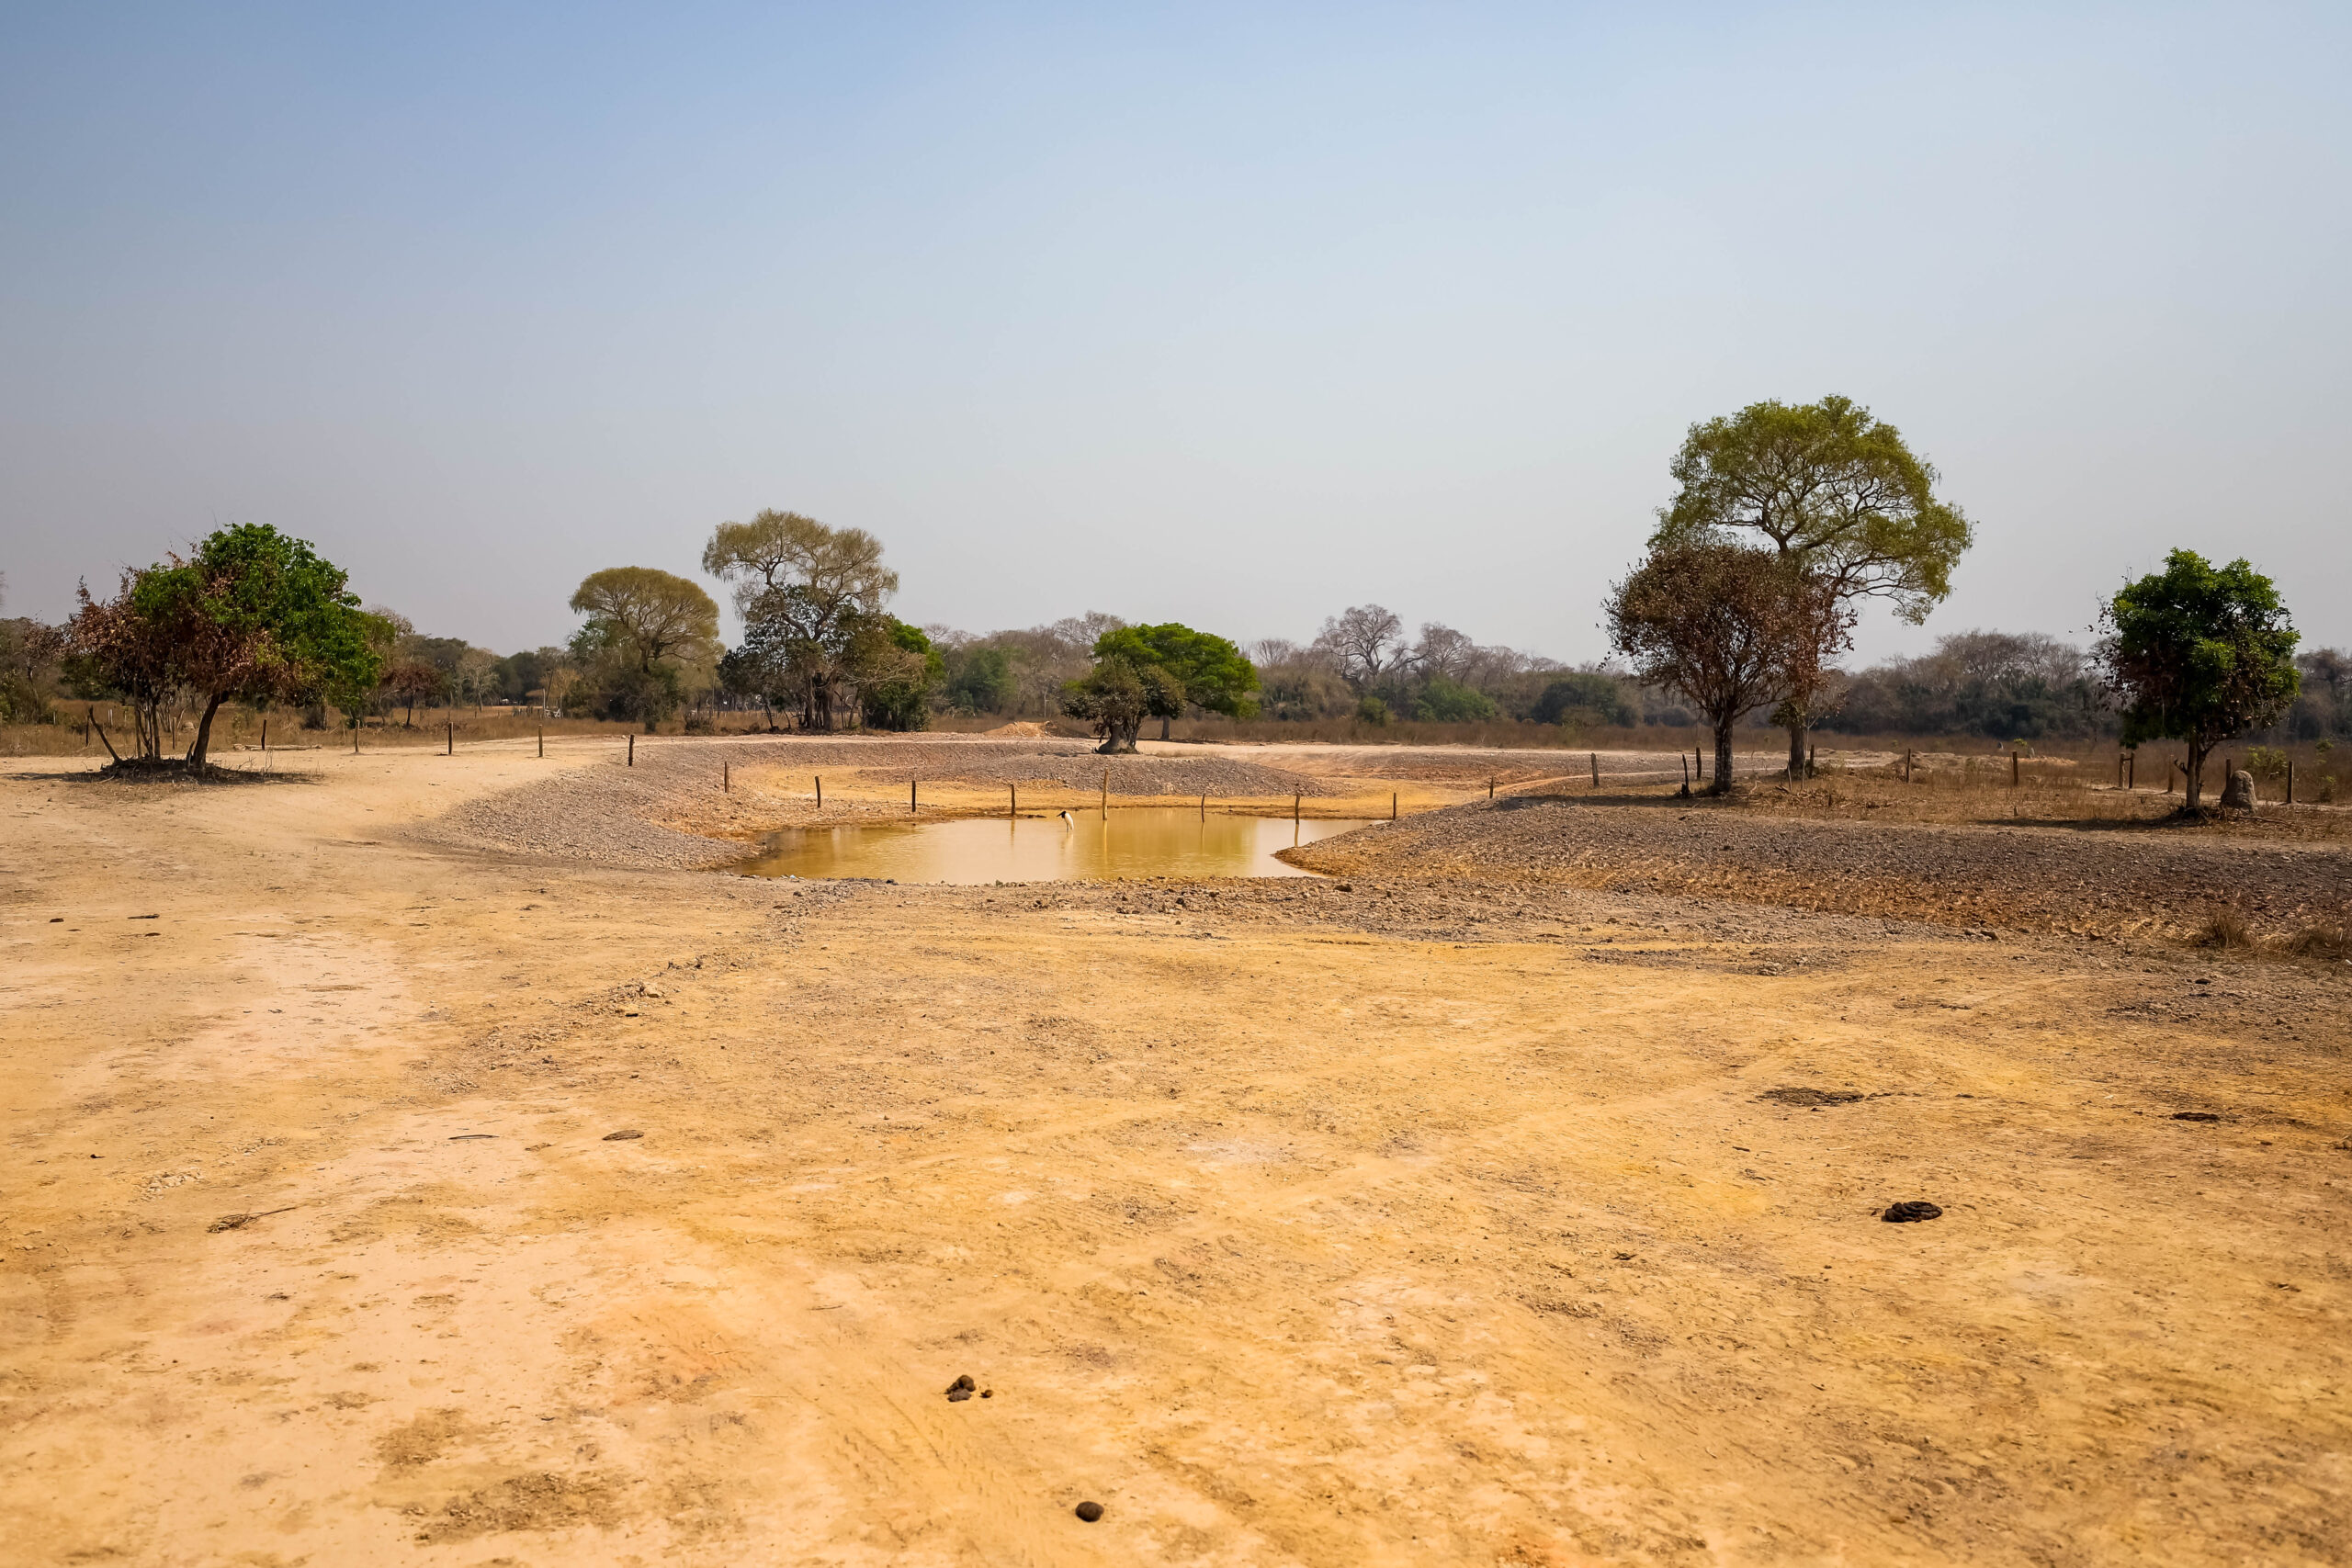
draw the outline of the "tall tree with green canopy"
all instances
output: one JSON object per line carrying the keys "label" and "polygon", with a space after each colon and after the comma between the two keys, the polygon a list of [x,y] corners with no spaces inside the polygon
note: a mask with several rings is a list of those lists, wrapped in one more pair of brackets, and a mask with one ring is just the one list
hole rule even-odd
{"label": "tall tree with green canopy", "polygon": [[931,698],[945,677],[945,660],[922,629],[888,615],[875,618],[860,649],[858,695],[865,724],[872,728],[903,731],[922,730],[929,728]]}
{"label": "tall tree with green canopy", "polygon": [[74,625],[78,642],[148,716],[141,729],[143,753],[161,756],[153,710],[175,687],[191,692],[202,708],[185,765],[198,770],[206,763],[212,721],[226,700],[290,700],[371,690],[381,666],[375,622],[346,590],[347,573],[317,555],[311,545],[262,525],[242,525],[217,531],[200,543],[194,557],[126,574],[120,594],[107,604],[93,602],[85,588]]}
{"label": "tall tree with green canopy", "polygon": [[1064,712],[1091,723],[1102,743],[1096,749],[1102,754],[1135,753],[1139,728],[1147,716],[1159,716],[1181,705],[1183,700],[1182,684],[1172,674],[1154,662],[1137,663],[1125,655],[1115,653],[1099,660],[1086,676],[1066,682],[1063,691]]}
{"label": "tall tree with green canopy", "polygon": [[871,647],[870,627],[885,618],[885,607],[899,587],[899,575],[882,564],[883,544],[862,528],[834,528],[800,513],[763,510],[746,523],[723,523],[715,529],[703,555],[704,570],[732,581],[736,604],[745,622],[747,646],[756,643],[787,661],[800,688],[802,728],[831,730],[843,688],[858,684],[858,653]]}
{"label": "tall tree with green canopy", "polygon": [[1115,658],[1137,669],[1155,665],[1170,676],[1175,690],[1163,693],[1149,716],[1161,719],[1163,741],[1169,738],[1169,723],[1186,704],[1238,719],[1254,716],[1258,706],[1250,695],[1261,687],[1255,668],[1232,641],[1175,623],[1115,627],[1098,637],[1092,650],[1097,661]]}
{"label": "tall tree with green canopy", "polygon": [[[1899,431],[1849,399],[1833,395],[1805,406],[1768,400],[1690,427],[1669,469],[1679,488],[1650,541],[1654,548],[1748,535],[1827,585],[1831,602],[1842,612],[1872,598],[1889,602],[1898,617],[1916,626],[1949,593],[1951,572],[1973,538],[1972,525],[1957,506],[1935,497],[1938,470],[1910,451]],[[1804,769],[1808,731],[1817,716],[1825,683],[1819,679],[1786,689],[1773,718],[1789,731],[1791,773]]]}
{"label": "tall tree with green canopy", "polygon": [[584,579],[569,602],[571,609],[585,615],[610,644],[623,649],[649,672],[663,659],[713,654],[718,636],[718,606],[706,591],[691,581],[656,569],[626,566],[600,570]]}
{"label": "tall tree with green canopy", "polygon": [[674,709],[682,695],[681,665],[715,663],[718,650],[718,606],[705,590],[690,580],[652,568],[624,567],[603,570],[585,578],[571,599],[571,607],[588,618],[572,641],[575,653],[584,660],[605,660],[602,701],[612,715],[640,720],[650,734],[661,717]]}
{"label": "tall tree with green canopy", "polygon": [[2301,682],[2292,653],[2300,638],[2272,581],[2242,558],[2217,569],[2193,551],[2176,549],[2167,556],[2165,569],[2124,586],[2104,605],[2098,658],[2111,689],[2122,699],[2123,744],[2155,739],[2181,739],[2188,750],[2184,809],[2200,808],[2202,766],[2214,747],[2232,737],[2275,722],[2295,700]]}

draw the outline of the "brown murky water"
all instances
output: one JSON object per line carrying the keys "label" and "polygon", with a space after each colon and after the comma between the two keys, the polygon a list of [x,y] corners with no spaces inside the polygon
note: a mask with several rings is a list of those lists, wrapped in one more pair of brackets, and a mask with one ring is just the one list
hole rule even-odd
{"label": "brown murky water", "polygon": [[1364,825],[1363,819],[1287,819],[1198,812],[1191,807],[1142,807],[1049,818],[978,818],[905,825],[860,825],[815,829],[787,829],[774,835],[765,852],[744,868],[753,874],[810,878],[882,878],[906,883],[972,884],[1156,876],[1295,876],[1307,874],[1274,858],[1277,851],[1315,841]]}

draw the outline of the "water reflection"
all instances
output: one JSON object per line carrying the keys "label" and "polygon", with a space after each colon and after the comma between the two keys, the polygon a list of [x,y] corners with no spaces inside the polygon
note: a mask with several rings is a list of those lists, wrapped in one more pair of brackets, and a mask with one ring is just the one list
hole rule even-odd
{"label": "water reflection", "polygon": [[875,824],[782,831],[773,836],[765,852],[744,868],[752,874],[812,878],[865,877],[911,883],[978,884],[997,882],[1101,879],[1123,876],[1290,876],[1306,874],[1274,858],[1275,852],[1361,827],[1364,819],[1309,820],[1199,813],[1194,807],[1114,809],[1106,819],[1090,811],[1069,818],[977,818],[905,825]]}

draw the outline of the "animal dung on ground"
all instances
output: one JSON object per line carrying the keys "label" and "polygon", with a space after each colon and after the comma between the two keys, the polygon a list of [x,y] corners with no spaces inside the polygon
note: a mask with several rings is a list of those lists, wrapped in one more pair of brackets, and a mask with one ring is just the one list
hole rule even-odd
{"label": "animal dung on ground", "polygon": [[1074,1509],[1077,1517],[1085,1522],[1091,1523],[1101,1519],[1104,1512],[1102,1506],[1096,1502],[1089,1500],[1079,1503]]}
{"label": "animal dung on ground", "polygon": [[1758,1099],[1792,1106],[1815,1107],[1857,1102],[1866,1098],[1860,1091],[1826,1090],[1805,1087],[1781,1087],[1765,1091]]}
{"label": "animal dung on ground", "polygon": [[1882,1220],[1890,1223],[1908,1223],[1922,1222],[1939,1218],[1943,1212],[1938,1204],[1925,1201],[1902,1201],[1890,1205],[1881,1215]]}
{"label": "animal dung on ground", "polygon": [[2203,1111],[2182,1111],[2174,1113],[2170,1119],[2181,1121],[2199,1122],[2217,1122],[2222,1119],[2217,1113]]}
{"label": "animal dung on ground", "polygon": [[604,1135],[603,1141],[625,1141],[640,1139],[643,1135],[639,1130],[632,1129],[623,1129]]}
{"label": "animal dung on ground", "polygon": [[968,1374],[961,1374],[946,1388],[946,1398],[951,1402],[962,1402],[969,1400],[975,1393],[977,1386],[974,1379]]}

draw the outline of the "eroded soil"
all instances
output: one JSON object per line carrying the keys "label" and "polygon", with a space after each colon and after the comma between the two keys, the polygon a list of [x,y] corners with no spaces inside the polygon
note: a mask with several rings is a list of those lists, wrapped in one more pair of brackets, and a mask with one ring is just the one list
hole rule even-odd
{"label": "eroded soil", "polygon": [[[304,784],[129,791],[28,761],[0,783],[7,1143],[0,1173],[0,1530],[14,1561],[209,1563],[2344,1562],[2352,1531],[2345,1397],[2352,1113],[2344,966],[2216,958],[2179,948],[1487,875],[1354,870],[1341,882],[960,888],[778,885],[423,842],[413,826],[572,763],[492,750],[316,761]],[[1879,1213],[1916,1198],[1942,1217],[1896,1225]]]}

